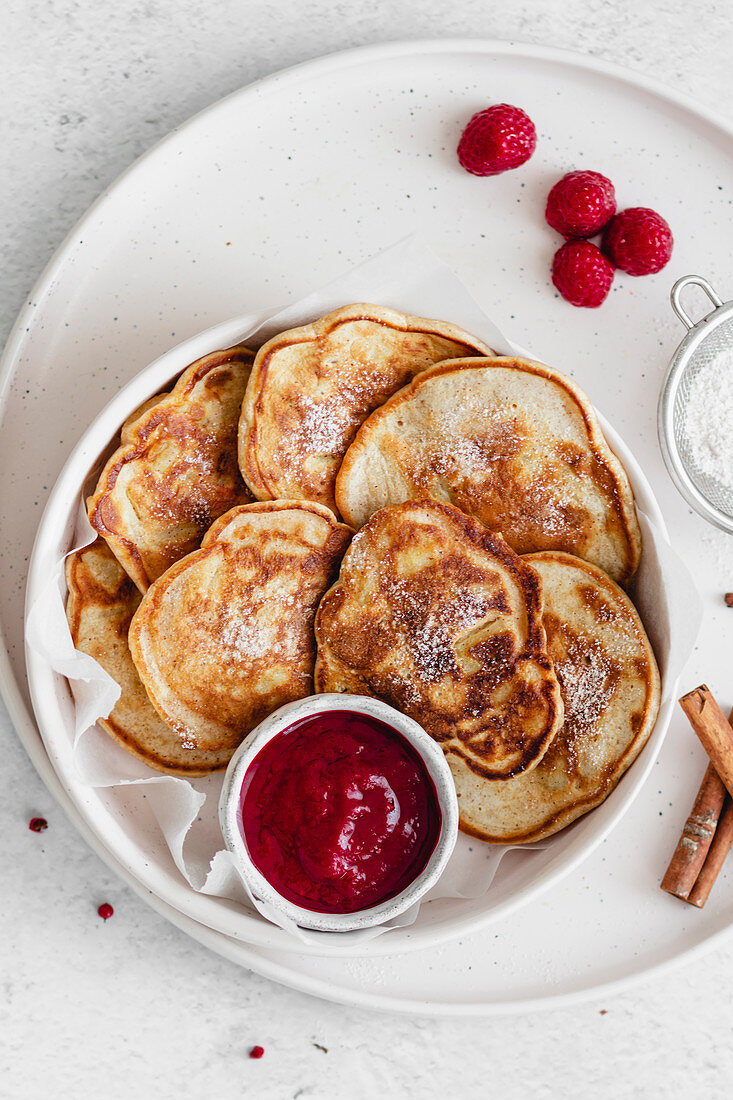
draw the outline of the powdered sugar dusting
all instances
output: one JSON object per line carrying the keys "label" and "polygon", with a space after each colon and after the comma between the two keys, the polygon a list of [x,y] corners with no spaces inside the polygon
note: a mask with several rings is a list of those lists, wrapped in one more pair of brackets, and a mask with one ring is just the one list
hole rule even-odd
{"label": "powdered sugar dusting", "polygon": [[[488,404],[472,395],[461,394],[456,406],[443,412],[436,428],[431,457],[431,467],[438,476],[444,476],[457,469],[464,476],[471,478],[481,478],[485,473],[489,463],[511,458],[520,447],[517,411],[508,403],[496,403]],[[481,436],[473,436],[465,433],[465,425],[467,421],[474,425],[481,425]]]}
{"label": "powdered sugar dusting", "polygon": [[354,422],[353,410],[336,394],[322,401],[317,401],[302,395],[298,403],[301,416],[299,427],[301,443],[307,451],[312,453],[339,454],[343,448],[344,438],[352,427]]}
{"label": "powdered sugar dusting", "polygon": [[290,437],[289,446],[295,444],[297,448],[310,454],[324,454],[341,456],[352,434],[382,396],[374,393],[374,386],[368,366],[361,362],[342,363],[338,364],[337,377],[332,380],[333,391],[320,396],[311,397],[301,393],[297,398],[297,407],[299,415],[295,438]]}
{"label": "powdered sugar dusting", "polygon": [[395,618],[402,628],[413,659],[416,671],[423,681],[436,682],[456,668],[456,639],[480,623],[488,613],[488,603],[483,595],[466,588],[452,591],[449,598],[435,607],[428,607],[422,593],[407,578],[395,582],[390,586],[393,611]]}
{"label": "powdered sugar dusting", "polygon": [[638,639],[617,621],[618,630],[602,641],[591,632],[577,632],[564,624],[553,629],[552,660],[560,683],[565,712],[561,743],[571,768],[580,765],[581,771],[588,773],[604,767],[613,746],[602,733],[603,723],[629,665],[639,654]]}
{"label": "powdered sugar dusting", "polygon": [[[240,608],[233,604],[220,607],[220,618],[217,624],[217,636],[231,658],[238,662],[255,661],[268,657],[281,660],[297,650],[296,628],[301,629],[303,614],[313,616],[313,609],[303,608],[295,592],[290,594],[269,592],[268,598],[256,608],[249,608],[246,618]],[[277,607],[278,616],[277,621],[273,620],[271,611]]]}
{"label": "powdered sugar dusting", "polygon": [[575,734],[589,730],[596,724],[606,708],[615,690],[614,678],[610,674],[609,657],[602,645],[595,639],[584,635],[567,660],[555,663],[555,669],[560,681],[565,709],[565,725]]}
{"label": "powdered sugar dusting", "polygon": [[[470,483],[485,486],[487,478],[497,484],[496,508],[508,507],[515,532],[529,526],[533,529],[540,525],[544,537],[561,538],[568,530],[567,497],[559,488],[559,477],[565,463],[556,451],[556,440],[548,441],[536,427],[532,430],[515,406],[508,402],[488,403],[469,393],[460,395],[455,407],[444,412],[437,425],[428,460],[432,477],[447,479],[453,490],[460,494],[471,493]],[[522,499],[512,502],[501,495],[501,485],[511,483],[513,495]],[[585,476],[578,465],[573,471],[573,479]],[[466,433],[466,424],[472,425],[472,434]]]}

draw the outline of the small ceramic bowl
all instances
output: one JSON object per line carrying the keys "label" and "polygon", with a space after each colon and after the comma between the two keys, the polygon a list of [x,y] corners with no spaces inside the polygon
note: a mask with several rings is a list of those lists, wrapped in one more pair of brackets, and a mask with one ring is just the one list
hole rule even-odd
{"label": "small ceramic bowl", "polygon": [[[377,699],[338,693],[326,693],[305,698],[281,707],[256,727],[237,749],[226,771],[219,807],[219,817],[225,844],[236,858],[241,874],[253,897],[305,928],[326,932],[358,930],[384,923],[406,910],[426,894],[438,881],[455,846],[458,828],[458,809],[454,782],[444,755],[438,744],[415,721]],[[421,873],[396,895],[370,908],[342,914],[316,912],[299,906],[283,897],[261,873],[251,860],[242,831],[240,814],[242,785],[249,766],[267,743],[297,722],[329,711],[346,711],[367,716],[390,726],[408,742],[418,754],[434,784],[442,820],[436,845]]]}

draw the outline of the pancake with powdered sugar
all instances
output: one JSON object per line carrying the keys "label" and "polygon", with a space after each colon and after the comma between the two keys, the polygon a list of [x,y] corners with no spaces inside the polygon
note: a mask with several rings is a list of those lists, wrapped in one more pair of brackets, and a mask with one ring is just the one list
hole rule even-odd
{"label": "pancake with powdered sugar", "polygon": [[352,532],[327,509],[315,503],[280,501],[238,506],[217,519],[206,534],[200,548],[171,566],[148,590],[132,620],[129,635],[131,654],[150,700],[161,717],[186,741],[210,751],[234,747],[265,717],[281,705],[311,694],[315,653],[313,621],[318,602],[333,579]]}
{"label": "pancake with powdered sugar", "polygon": [[129,753],[152,768],[171,774],[188,777],[202,776],[226,766],[231,756],[231,747],[202,749],[184,739],[161,719],[151,704],[131,657],[128,641],[129,622],[143,597],[121,566],[103,539],[97,538],[94,543],[69,555],[66,561],[67,597],[67,618],[75,647],[95,659],[120,687],[121,695],[110,714],[97,723]]}
{"label": "pancake with powdered sugar", "polygon": [[444,750],[460,758],[478,781],[516,775],[537,765],[561,724],[563,712],[558,682],[548,656],[541,614],[541,586],[537,572],[510,549],[502,538],[451,506],[425,499],[388,507],[377,512],[353,540],[343,560],[338,581],[323,598],[315,621],[318,647],[315,682],[317,692],[347,692],[378,697],[418,721]]}
{"label": "pancake with powdered sugar", "polygon": [[538,765],[530,772],[502,782],[484,782],[455,754],[447,754],[458,792],[461,828],[485,841],[502,844],[537,841],[549,837],[601,803],[608,796],[645,745],[656,721],[660,700],[660,681],[654,654],[639,617],[629,598],[609,577],[590,564],[561,552],[544,552],[523,558],[542,578],[544,606],[543,617],[549,653],[559,680],[565,713],[564,723]]}
{"label": "pancake with powdered sugar", "polygon": [[487,345],[451,323],[408,316],[387,308],[366,304],[355,304],[339,309],[312,323],[280,334],[262,346],[256,357],[243,405],[239,434],[239,463],[244,478],[257,499],[308,499],[335,509],[334,482],[343,456],[365,418],[414,376],[439,361],[463,356],[492,354]]}
{"label": "pancake with powdered sugar", "polygon": [[621,584],[629,580],[639,563],[641,540],[631,487],[624,469],[607,444],[595,414],[585,394],[565,376],[541,364],[513,357],[449,361],[420,374],[365,421],[345,455],[336,483],[336,502],[344,520],[357,529],[378,509],[392,503],[427,496],[452,503],[502,535],[518,554],[553,548],[569,552],[596,564]]}
{"label": "pancake with powdered sugar", "polygon": [[170,392],[151,398],[129,417],[121,431],[121,444],[108,461],[88,504],[89,520],[98,533],[105,538],[120,563],[142,592],[173,563],[197,547],[212,521],[235,505],[253,500],[242,479],[237,464],[237,425],[254,354],[244,347],[235,347],[208,355],[187,367]]}

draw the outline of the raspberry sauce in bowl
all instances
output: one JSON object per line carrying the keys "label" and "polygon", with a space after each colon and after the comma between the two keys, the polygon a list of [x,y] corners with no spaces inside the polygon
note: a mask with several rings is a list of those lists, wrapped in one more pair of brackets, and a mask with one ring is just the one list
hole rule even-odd
{"label": "raspberry sauce in bowl", "polygon": [[242,788],[241,807],[243,834],[252,862],[283,897],[305,908],[326,913],[349,913],[375,905],[399,893],[423,871],[437,843],[442,816],[434,783],[417,751],[399,734],[381,720],[348,711],[331,710],[299,721],[268,741],[248,767]]}
{"label": "raspberry sauce in bowl", "polygon": [[330,693],[283,706],[253,731],[237,751],[227,771],[219,812],[226,844],[238,859],[241,873],[253,897],[302,926],[327,931],[351,930],[381,923],[408,908],[436,882],[454,846],[457,833],[457,804],[452,778],[441,749],[418,724],[377,699]]}

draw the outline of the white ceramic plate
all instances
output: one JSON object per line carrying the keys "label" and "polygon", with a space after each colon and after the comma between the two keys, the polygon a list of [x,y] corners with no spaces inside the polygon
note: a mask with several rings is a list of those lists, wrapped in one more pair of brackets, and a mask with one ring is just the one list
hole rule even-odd
{"label": "white ceramic plate", "polygon": [[[173,135],[118,182],[71,235],[36,288],[7,348],[3,379],[2,514],[15,519],[0,532],[4,576],[2,618],[8,650],[3,672],[6,698],[29,752],[49,774],[27,707],[21,647],[24,568],[41,505],[72,444],[118,386],[169,345],[223,317],[272,305],[327,279],[413,227],[424,230],[506,330],[547,360],[572,371],[631,443],[670,521],[679,549],[704,565],[703,584],[709,598],[707,647],[701,647],[689,677],[725,685],[724,622],[714,623],[713,601],[725,580],[724,544],[681,506],[663,473],[654,438],[654,406],[659,378],[677,337],[667,320],[667,288],[676,276],[698,269],[725,290],[732,211],[727,194],[733,158],[730,132],[713,118],[645,81],[583,59],[532,48],[475,42],[390,46],[329,58],[272,78],[219,104]],[[507,960],[531,960],[539,911],[534,904],[500,933],[501,952],[488,951],[485,936],[439,949],[441,976],[421,954],[359,968],[338,960],[317,964],[329,990],[340,999],[388,1005],[407,999],[437,1011],[534,1001],[554,988],[563,993],[653,966],[721,932],[733,919],[730,889],[723,881],[703,914],[693,913],[656,892],[655,883],[679,825],[680,810],[661,823],[657,815],[689,801],[702,763],[678,720],[649,787],[603,850],[584,866],[583,878],[597,872],[586,926],[594,929],[592,956],[583,962],[583,937],[568,932],[579,903],[578,876],[537,904],[565,939],[552,952],[560,971],[538,965],[529,977]],[[652,204],[668,216],[677,237],[675,257],[663,276],[645,280],[621,279],[602,311],[577,311],[554,298],[546,274],[556,239],[541,223],[547,186],[563,171],[580,163],[613,176],[622,205]],[[524,169],[490,181],[472,179],[457,169],[452,155],[461,125],[472,111],[497,98],[520,103],[535,117],[541,137],[538,153]],[[278,963],[280,979],[323,993],[303,958],[291,954]],[[629,821],[654,810],[643,832],[628,834]],[[624,854],[615,877],[606,873],[608,850]],[[256,967],[272,974],[275,964],[260,953]],[[620,935],[626,917],[633,936]]]}

